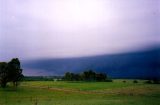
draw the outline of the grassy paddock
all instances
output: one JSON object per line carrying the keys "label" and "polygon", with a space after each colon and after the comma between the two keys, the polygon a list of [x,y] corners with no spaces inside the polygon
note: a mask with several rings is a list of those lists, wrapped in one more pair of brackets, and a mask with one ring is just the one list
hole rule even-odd
{"label": "grassy paddock", "polygon": [[114,82],[70,82],[56,81],[58,82],[50,81],[37,81],[23,82],[16,90],[11,87],[8,87],[5,89],[0,88],[0,105],[160,105],[160,85],[158,84],[144,84],[144,81],[138,79],[138,83],[133,83],[133,80],[124,80],[126,81],[124,84],[123,80],[114,80]]}

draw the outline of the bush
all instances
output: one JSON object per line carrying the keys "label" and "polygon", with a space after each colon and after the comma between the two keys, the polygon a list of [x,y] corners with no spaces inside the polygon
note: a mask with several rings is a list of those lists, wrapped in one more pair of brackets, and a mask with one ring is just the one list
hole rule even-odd
{"label": "bush", "polygon": [[138,81],[136,80],[134,80],[133,83],[138,83]]}
{"label": "bush", "polygon": [[126,81],[124,80],[121,82],[126,83]]}
{"label": "bush", "polygon": [[153,82],[151,80],[147,80],[146,82],[145,80],[145,83],[150,84]]}
{"label": "bush", "polygon": [[160,80],[156,79],[152,79],[154,80],[149,80],[145,81],[145,83],[152,84],[160,84]]}
{"label": "bush", "polygon": [[158,79],[154,79],[153,82],[153,84],[160,84],[160,81]]}
{"label": "bush", "polygon": [[109,79],[105,80],[105,82],[113,82],[113,80],[112,79]]}

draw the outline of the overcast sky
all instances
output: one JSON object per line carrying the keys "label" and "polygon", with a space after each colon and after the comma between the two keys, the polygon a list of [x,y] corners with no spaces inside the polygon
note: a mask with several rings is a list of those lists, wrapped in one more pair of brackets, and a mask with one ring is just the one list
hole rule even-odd
{"label": "overcast sky", "polygon": [[139,49],[145,48],[149,46],[158,45],[160,41],[160,0],[0,0],[0,60],[7,60],[16,57],[23,59],[45,58],[70,57],[88,56],[95,55],[116,53],[129,51],[133,51]]}

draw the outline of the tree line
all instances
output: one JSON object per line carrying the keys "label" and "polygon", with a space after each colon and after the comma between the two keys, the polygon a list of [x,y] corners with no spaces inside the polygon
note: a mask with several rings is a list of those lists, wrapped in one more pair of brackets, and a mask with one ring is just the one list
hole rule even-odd
{"label": "tree line", "polygon": [[21,67],[20,62],[18,58],[13,58],[11,61],[7,62],[0,62],[0,86],[4,88],[5,88],[8,82],[12,82],[14,86],[17,86],[19,81],[22,80],[23,76]]}
{"label": "tree line", "polygon": [[79,73],[79,75],[77,72],[77,74],[69,72],[66,72],[63,78],[63,80],[70,81],[106,81],[108,79],[106,74],[104,73],[97,73],[92,70],[87,70],[89,71],[84,71],[83,73]]}

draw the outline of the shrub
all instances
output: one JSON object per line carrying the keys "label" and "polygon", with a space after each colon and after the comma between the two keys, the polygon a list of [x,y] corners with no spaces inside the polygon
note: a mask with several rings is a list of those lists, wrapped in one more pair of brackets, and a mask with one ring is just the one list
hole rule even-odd
{"label": "shrub", "polygon": [[138,83],[138,81],[136,80],[134,80],[133,83]]}
{"label": "shrub", "polygon": [[160,81],[158,79],[154,79],[153,82],[153,84],[160,84]]}
{"label": "shrub", "polygon": [[147,80],[146,82],[145,80],[145,83],[150,84],[153,82],[151,80]]}
{"label": "shrub", "polygon": [[113,80],[112,79],[109,79],[105,80],[105,82],[113,82]]}
{"label": "shrub", "polygon": [[124,80],[121,82],[126,83],[126,81]]}

